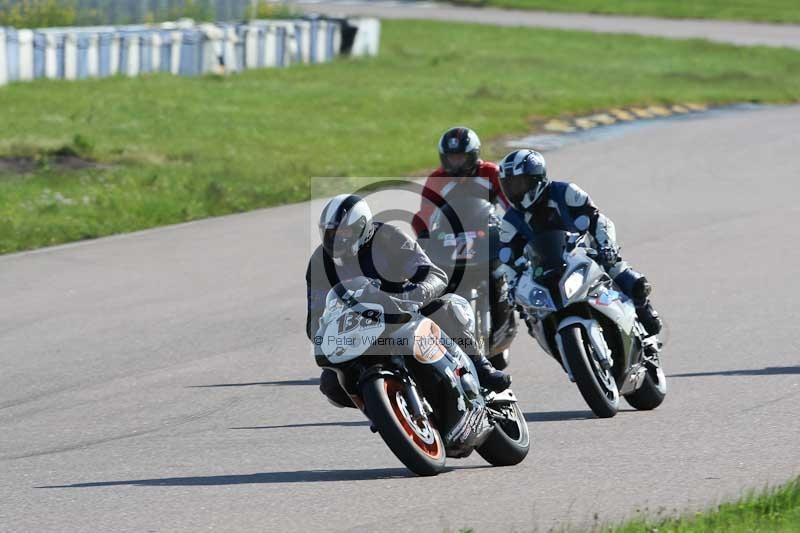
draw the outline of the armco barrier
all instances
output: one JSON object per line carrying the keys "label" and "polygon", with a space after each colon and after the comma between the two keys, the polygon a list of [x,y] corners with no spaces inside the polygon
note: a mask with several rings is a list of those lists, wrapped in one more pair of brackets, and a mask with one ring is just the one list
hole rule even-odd
{"label": "armco barrier", "polygon": [[176,75],[195,76],[207,73],[232,73],[247,69],[285,67],[295,63],[323,63],[333,60],[338,54],[375,55],[379,50],[380,22],[370,18],[342,19],[309,17],[300,19],[278,20],[253,20],[242,24],[222,23],[197,25],[188,20],[151,26],[51,28],[37,30],[0,28],[0,84],[44,78],[73,80],[117,75],[134,76],[155,72],[168,72]]}

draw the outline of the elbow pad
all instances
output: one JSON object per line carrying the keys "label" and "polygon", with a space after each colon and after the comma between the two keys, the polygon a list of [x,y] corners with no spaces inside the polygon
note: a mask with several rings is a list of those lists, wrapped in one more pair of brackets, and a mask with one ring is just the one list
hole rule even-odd
{"label": "elbow pad", "polygon": [[594,237],[598,244],[602,248],[611,248],[618,250],[615,226],[613,222],[603,214],[599,214]]}

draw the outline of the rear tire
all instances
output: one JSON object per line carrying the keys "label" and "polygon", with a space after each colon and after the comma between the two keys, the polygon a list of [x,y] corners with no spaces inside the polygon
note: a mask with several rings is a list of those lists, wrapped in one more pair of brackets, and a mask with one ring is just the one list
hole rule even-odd
{"label": "rear tire", "polygon": [[402,383],[396,378],[379,376],[363,384],[361,390],[367,413],[373,424],[389,448],[408,469],[421,476],[433,476],[444,470],[446,458],[445,449],[439,432],[429,420],[423,428],[411,419],[405,406],[404,389]]}
{"label": "rear tire", "polygon": [[664,401],[667,390],[667,385],[665,376],[660,366],[658,367],[648,365],[646,374],[643,382],[640,388],[629,394],[625,395],[626,402],[637,410],[652,410],[659,406]]}
{"label": "rear tire", "polygon": [[488,438],[477,450],[480,456],[494,466],[509,466],[518,464],[527,457],[530,447],[530,437],[528,427],[523,414],[517,403],[509,404],[507,411],[514,421],[498,421]]}
{"label": "rear tire", "polygon": [[506,351],[502,352],[502,353],[492,356],[489,360],[494,367],[498,370],[504,370],[508,366],[509,362],[509,353]]}
{"label": "rear tire", "polygon": [[[610,372],[603,370],[595,359],[587,354],[586,345],[584,341],[583,329],[577,323],[564,328],[561,332],[561,337],[567,361],[580,393],[595,415],[601,418],[609,418],[616,415],[619,405],[619,396],[617,386]],[[604,374],[606,379],[598,379],[598,373]]]}

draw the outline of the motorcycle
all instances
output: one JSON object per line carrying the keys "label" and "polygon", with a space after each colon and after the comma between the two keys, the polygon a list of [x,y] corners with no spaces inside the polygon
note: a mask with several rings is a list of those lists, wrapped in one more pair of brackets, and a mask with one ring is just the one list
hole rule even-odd
{"label": "motorcycle", "polygon": [[[507,367],[509,362],[509,349],[517,332],[513,306],[492,311],[492,303],[496,300],[505,300],[508,289],[504,278],[494,279],[493,274],[498,264],[497,255],[500,222],[495,214],[493,205],[487,200],[478,196],[464,196],[448,199],[442,209],[435,212],[431,220],[430,238],[424,244],[426,252],[434,263],[448,272],[450,281],[446,292],[457,294],[465,298],[471,304],[475,317],[475,335],[482,353],[487,354],[494,367],[501,370]],[[454,219],[462,227],[452,228]],[[454,274],[459,271],[464,274],[460,277]]]}
{"label": "motorcycle", "polygon": [[529,452],[530,439],[527,425],[514,393],[510,389],[498,394],[484,390],[479,385],[474,364],[434,321],[420,314],[417,303],[400,300],[378,290],[370,281],[345,289],[341,283],[329,291],[315,341],[315,357],[318,365],[335,371],[342,387],[371,422],[371,429],[379,434],[394,454],[411,471],[422,476],[436,475],[444,470],[446,458],[465,458],[475,450],[493,466],[506,466],[520,463]]}
{"label": "motorcycle", "polygon": [[539,233],[526,247],[526,262],[520,267],[521,273],[513,290],[515,301],[519,306],[530,333],[545,351],[559,362],[572,382],[576,384],[585,401],[599,418],[613,417],[618,411],[620,394],[636,410],[650,410],[659,406],[665,398],[667,385],[660,359],[661,344],[656,336],[648,336],[638,319],[632,301],[616,289],[611,278],[594,260],[597,252],[588,246],[587,237],[556,230]]}

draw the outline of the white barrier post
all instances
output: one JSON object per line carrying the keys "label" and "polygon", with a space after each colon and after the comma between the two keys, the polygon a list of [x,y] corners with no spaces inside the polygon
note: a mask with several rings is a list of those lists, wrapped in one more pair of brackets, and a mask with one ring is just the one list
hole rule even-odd
{"label": "white barrier post", "polygon": [[328,52],[328,28],[333,24],[326,20],[319,20],[317,25],[316,32],[317,36],[316,39],[316,61],[320,63],[331,61]]}
{"label": "white barrier post", "polygon": [[6,35],[4,30],[0,27],[0,87],[8,83],[8,76],[6,54]]}
{"label": "white barrier post", "polygon": [[89,37],[89,41],[87,55],[87,71],[89,77],[97,77],[99,74],[99,55],[98,34],[91,34]]}
{"label": "white barrier post", "polygon": [[171,63],[170,68],[170,72],[174,75],[178,75],[180,71],[180,64],[182,41],[182,31],[172,31],[171,36],[170,59]]}
{"label": "white barrier post", "polygon": [[131,77],[139,75],[139,67],[140,63],[139,58],[139,43],[140,37],[136,35],[130,35],[125,40],[125,44],[127,47],[127,65],[125,65],[125,74]]}
{"label": "white barrier post", "polygon": [[73,80],[77,78],[77,36],[73,33],[69,33],[65,35],[64,42],[64,79]]}
{"label": "white barrier post", "polygon": [[358,27],[351,50],[351,55],[356,56],[374,56],[378,54],[380,37],[380,20],[373,18],[360,18],[356,19],[350,19],[348,22]]}
{"label": "white barrier post", "polygon": [[57,79],[57,64],[56,35],[52,33],[45,33],[44,38],[45,45],[44,52],[44,77],[48,79]]}
{"label": "white barrier post", "polygon": [[272,25],[267,25],[264,27],[265,33],[265,40],[264,44],[265,50],[265,67],[274,67],[278,65],[277,56],[277,35],[276,27]]}
{"label": "white barrier post", "polygon": [[249,69],[257,68],[257,45],[258,35],[257,28],[254,26],[250,25],[245,28],[245,63],[244,68]]}
{"label": "white barrier post", "polygon": [[109,48],[110,52],[110,59],[109,76],[115,75],[119,72],[120,38],[119,34],[115,33],[111,36],[111,40]]}
{"label": "white barrier post", "polygon": [[33,79],[34,70],[33,47],[34,32],[31,30],[24,29],[18,31],[19,69],[19,79],[22,81],[29,81]]}
{"label": "white barrier post", "polygon": [[338,23],[332,23],[332,29],[333,33],[330,54],[331,60],[340,54],[342,43],[342,26]]}
{"label": "white barrier post", "polygon": [[151,36],[151,72],[160,72],[161,49],[161,45],[162,45],[160,33],[156,31],[154,31]]}
{"label": "white barrier post", "polygon": [[207,73],[224,74],[223,70],[220,64],[220,60],[222,53],[222,38],[224,34],[223,30],[211,24],[204,24],[200,26],[202,38],[201,47],[201,74]]}
{"label": "white barrier post", "polygon": [[224,27],[223,55],[223,59],[226,72],[237,72],[239,68],[236,57],[236,44],[238,39],[235,28],[232,26]]}

